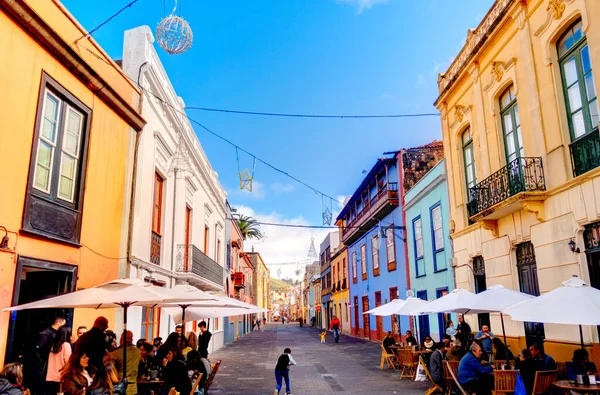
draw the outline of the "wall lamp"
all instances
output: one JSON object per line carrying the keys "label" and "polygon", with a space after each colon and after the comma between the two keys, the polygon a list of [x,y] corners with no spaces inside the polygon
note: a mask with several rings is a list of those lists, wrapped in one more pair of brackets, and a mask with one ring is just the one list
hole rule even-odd
{"label": "wall lamp", "polygon": [[[380,226],[380,234],[382,239],[386,239],[387,238],[386,231],[388,229],[401,230],[405,230],[405,227],[403,226],[390,226],[388,227]],[[406,238],[405,238],[401,236],[396,236],[399,237],[402,241],[406,242]],[[395,231],[394,234],[395,236]]]}
{"label": "wall lamp", "polygon": [[8,232],[6,228],[2,226],[0,226],[0,229],[4,231],[5,235],[3,236],[1,241],[0,244],[0,249],[9,249],[8,244],[9,241]]}
{"label": "wall lamp", "polygon": [[575,241],[572,239],[571,239],[568,244],[570,248],[570,250],[574,253],[578,253],[582,252],[580,250],[576,245]]}

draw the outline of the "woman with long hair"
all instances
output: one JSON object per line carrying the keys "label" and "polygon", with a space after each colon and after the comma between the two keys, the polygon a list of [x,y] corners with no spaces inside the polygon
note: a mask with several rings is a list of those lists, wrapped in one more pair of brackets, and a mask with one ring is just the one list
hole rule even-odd
{"label": "woman with long hair", "polygon": [[46,382],[47,392],[51,394],[60,392],[61,370],[67,363],[72,353],[70,342],[71,338],[71,329],[64,326],[58,330],[53,342],[48,359]]}
{"label": "woman with long hair", "polygon": [[191,331],[187,333],[187,346],[193,350],[197,350],[198,346],[198,339],[196,334],[192,331]]}
{"label": "woman with long hair", "polygon": [[0,395],[23,395],[22,389],[23,381],[23,365],[20,363],[10,363],[5,365],[0,374]]}
{"label": "woman with long hair", "polygon": [[167,357],[162,361],[163,367],[163,377],[164,383],[162,391],[163,395],[168,394],[172,387],[174,389],[182,394],[190,394],[191,390],[191,382],[188,373],[188,367],[184,361],[181,351],[178,347],[173,347],[167,351]]}
{"label": "woman with long hair", "polygon": [[[191,379],[197,373],[202,375],[202,376],[195,392],[195,394],[204,395],[204,390],[205,384],[208,378],[208,374],[205,366],[198,351],[192,349],[187,355],[187,359],[188,373]],[[194,380],[191,385],[195,384]]]}
{"label": "woman with long hair", "polygon": [[61,370],[61,376],[63,384],[62,388],[64,395],[85,395],[86,389],[89,385],[86,369],[89,364],[89,359],[85,352],[76,348],[75,351],[71,355],[68,361]]}
{"label": "woman with long hair", "polygon": [[97,373],[89,389],[91,395],[124,395],[126,392],[126,386],[124,382],[120,380],[119,374],[112,361],[109,361],[104,364],[102,369]]}

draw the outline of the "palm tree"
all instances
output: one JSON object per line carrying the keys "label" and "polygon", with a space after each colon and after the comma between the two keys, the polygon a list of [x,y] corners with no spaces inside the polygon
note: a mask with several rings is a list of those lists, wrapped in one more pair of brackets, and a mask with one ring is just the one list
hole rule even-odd
{"label": "palm tree", "polygon": [[246,215],[240,214],[236,220],[237,225],[241,232],[244,240],[248,238],[251,239],[260,239],[264,237],[264,236],[260,230],[257,221],[251,217]]}

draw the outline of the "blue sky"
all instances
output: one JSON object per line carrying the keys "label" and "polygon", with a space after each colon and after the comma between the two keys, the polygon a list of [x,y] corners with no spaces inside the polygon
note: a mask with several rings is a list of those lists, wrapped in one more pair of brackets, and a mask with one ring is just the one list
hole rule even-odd
{"label": "blue sky", "polygon": [[[179,0],[183,17],[190,22],[194,35],[193,47],[184,55],[169,55],[157,46],[162,61],[177,92],[189,106],[273,112],[332,114],[379,114],[436,112],[433,103],[437,95],[437,73],[445,70],[462,46],[469,28],[476,26],[492,4],[494,0],[295,0],[217,1]],[[373,120],[270,118],[188,111],[188,115],[251,152],[328,194],[337,198],[351,194],[362,179],[362,170],[368,170],[383,152],[424,144],[441,137],[440,118],[382,119]],[[252,194],[239,191],[235,149],[198,128],[198,136],[232,203],[260,219],[300,223],[321,224],[322,199],[301,185],[259,164],[255,174],[255,190]],[[170,0],[139,0],[134,5],[95,33],[94,37],[113,58],[121,59],[124,30],[147,24],[154,31],[158,22],[174,5]],[[323,232],[287,231],[267,227],[267,239],[256,245],[271,262],[305,258],[311,233],[319,242]],[[62,0],[82,25],[90,30],[130,1]],[[240,153],[240,168],[252,167],[252,159]]]}

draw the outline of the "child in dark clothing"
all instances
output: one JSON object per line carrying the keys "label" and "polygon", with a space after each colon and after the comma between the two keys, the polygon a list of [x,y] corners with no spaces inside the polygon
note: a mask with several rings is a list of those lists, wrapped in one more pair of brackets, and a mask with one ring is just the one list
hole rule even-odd
{"label": "child in dark clothing", "polygon": [[283,354],[279,357],[275,368],[276,388],[273,395],[278,395],[281,389],[282,385],[282,380],[285,379],[286,389],[286,394],[290,394],[289,365],[296,365],[296,361],[292,357],[290,348],[286,348]]}

